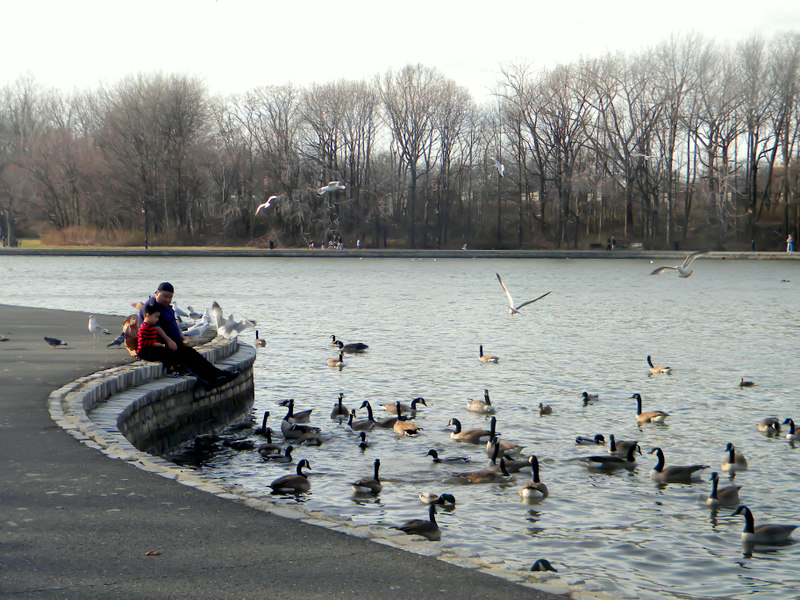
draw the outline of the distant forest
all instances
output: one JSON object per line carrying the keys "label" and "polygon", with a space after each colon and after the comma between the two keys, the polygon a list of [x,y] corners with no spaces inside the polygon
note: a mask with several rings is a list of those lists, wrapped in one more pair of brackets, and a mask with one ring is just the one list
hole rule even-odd
{"label": "distant forest", "polygon": [[[0,224],[5,241],[13,245],[21,238],[40,237],[48,244],[107,245],[230,245],[295,247],[342,238],[345,246],[419,248],[564,248],[604,247],[612,235],[620,246],[639,242],[648,248],[778,249],[800,224],[798,197],[800,109],[800,32],[767,38],[753,37],[730,46],[696,35],[672,38],[635,55],[612,54],[541,70],[520,63],[501,67],[493,96],[479,106],[467,91],[433,68],[415,64],[365,80],[261,87],[236,97],[212,97],[201,80],[178,74],[139,74],[94,90],[68,95],[24,77],[0,89]],[[343,189],[319,192],[333,180]],[[256,215],[256,208],[272,196],[278,197]]]}

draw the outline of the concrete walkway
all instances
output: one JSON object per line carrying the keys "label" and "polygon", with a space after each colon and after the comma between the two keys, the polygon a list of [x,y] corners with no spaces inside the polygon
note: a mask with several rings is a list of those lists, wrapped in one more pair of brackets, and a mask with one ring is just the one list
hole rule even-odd
{"label": "concrete walkway", "polygon": [[[0,334],[10,339],[0,343],[0,556],[0,598],[139,599],[170,598],[406,598],[557,598],[541,592],[481,573],[256,510],[151,474],[84,446],[50,421],[46,402],[51,391],[79,377],[129,360],[123,350],[106,349],[104,339],[93,349],[85,313],[0,306]],[[46,335],[65,339],[69,346],[52,350],[41,338]],[[97,317],[101,324],[115,331],[120,317]]]}

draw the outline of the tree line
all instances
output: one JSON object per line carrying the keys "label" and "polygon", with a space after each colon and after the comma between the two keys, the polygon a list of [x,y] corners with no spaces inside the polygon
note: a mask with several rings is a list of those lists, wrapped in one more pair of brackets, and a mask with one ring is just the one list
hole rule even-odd
{"label": "tree line", "polygon": [[[601,244],[613,236],[621,243],[639,242],[651,247],[775,248],[800,225],[798,194],[800,33],[785,33],[766,40],[757,36],[729,46],[695,35],[672,38],[634,55],[612,54],[539,70],[521,63],[501,67],[492,97],[479,105],[466,90],[433,68],[415,64],[365,80],[261,87],[231,98],[212,96],[200,80],[180,74],[139,74],[94,90],[71,94],[40,87],[31,76],[0,88],[0,224],[8,241],[49,232],[66,243],[155,244],[233,244],[301,246],[342,236],[347,245],[411,247],[569,248]],[[319,193],[331,181],[339,181],[346,189]],[[257,215],[254,210],[270,196],[278,196]]]}

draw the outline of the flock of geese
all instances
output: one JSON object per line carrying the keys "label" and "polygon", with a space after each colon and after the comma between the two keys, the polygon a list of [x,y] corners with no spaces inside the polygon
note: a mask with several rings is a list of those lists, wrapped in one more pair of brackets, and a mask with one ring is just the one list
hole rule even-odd
{"label": "flock of geese", "polygon": [[[481,398],[467,400],[465,411],[490,419],[488,428],[465,428],[458,416],[449,419],[450,438],[465,445],[484,448],[488,466],[468,471],[465,467],[479,459],[475,454],[440,456],[438,449],[429,449],[426,454],[437,465],[462,467],[449,480],[469,484],[509,483],[516,473],[530,474],[530,479],[516,491],[523,502],[538,502],[549,497],[548,486],[541,480],[539,460],[535,454],[523,454],[525,445],[504,438],[498,428],[496,409],[486,388]],[[428,402],[422,397],[413,398],[409,403],[397,401],[378,405],[386,416],[377,416],[369,401],[364,401],[354,410],[344,404],[344,393],[339,393],[329,418],[356,434],[357,446],[362,453],[372,446],[368,435],[388,429],[400,436],[421,437],[420,417]],[[265,461],[280,464],[293,463],[292,451],[299,445],[322,445],[323,428],[310,425],[313,409],[296,410],[293,398],[280,403],[287,411],[280,424],[284,445],[273,442],[274,431],[266,424],[271,413],[265,412],[261,426],[254,431],[267,439],[255,448]],[[788,542],[796,525],[774,524],[756,524],[752,513],[739,499],[740,485],[721,486],[718,471],[710,474],[711,488],[705,502],[713,510],[726,507],[735,508],[733,515],[743,515],[745,520],[741,538],[745,544],[783,544]],[[644,454],[637,440],[621,440],[610,434],[606,452],[577,458],[587,469],[607,472],[631,470],[637,466],[636,456]],[[441,530],[436,519],[437,507],[453,511],[457,503],[454,494],[421,491],[418,499],[428,506],[428,518],[412,520],[393,527],[409,535],[418,535],[429,540],[441,540]],[[657,484],[686,484],[694,482],[699,473],[710,466],[703,464],[677,465],[667,463],[664,449],[656,446],[647,452],[656,458],[648,477]],[[295,472],[277,478],[269,484],[275,494],[303,494],[311,489],[309,460],[303,459],[297,462]],[[790,418],[769,417],[757,424],[757,429],[767,437],[781,436],[781,425],[787,425],[789,430],[783,437],[790,442],[800,441],[800,432]],[[350,482],[354,495],[378,496],[383,488],[380,471],[381,461],[376,457],[371,474]],[[643,398],[638,392],[629,397],[636,405],[635,419],[637,426],[658,426],[665,423],[670,414],[660,410],[643,410]],[[719,470],[731,476],[748,469],[747,458],[729,442]],[[331,367],[341,366],[344,354],[359,355],[369,348],[363,343],[345,343],[331,335],[331,347],[338,357],[327,361]],[[576,446],[606,447],[604,434],[575,437]],[[671,374],[671,367],[653,364],[651,355],[646,358],[651,376]],[[600,401],[599,395],[584,391],[580,396],[585,406]],[[484,354],[480,347],[478,360],[497,363],[498,358]],[[540,416],[551,414],[553,408],[539,404]],[[358,411],[366,411],[366,417],[358,418]]]}
{"label": "flock of geese", "polygon": [[[459,467],[448,481],[472,485],[487,484],[508,484],[516,474],[529,474],[529,479],[516,490],[522,502],[536,503],[550,497],[550,492],[541,477],[539,459],[536,454],[524,452],[525,444],[507,439],[500,431],[496,409],[486,388],[482,398],[468,400],[464,409],[470,414],[488,418],[488,428],[465,427],[457,414],[448,421],[450,439],[467,447],[480,448],[488,463],[485,468],[469,469],[470,465],[482,459],[475,452],[446,456],[434,447],[426,451],[435,465]],[[424,439],[424,409],[428,403],[421,396],[406,402],[389,402],[374,408],[366,399],[355,410],[345,406],[343,393],[339,393],[329,417],[357,435],[353,447],[365,453],[371,446],[370,436],[390,430],[396,435]],[[711,509],[730,508],[735,512],[730,516],[743,515],[744,523],[741,538],[744,544],[779,545],[789,543],[796,524],[757,524],[749,507],[741,503],[739,495],[742,485],[722,485],[720,471],[733,479],[737,473],[748,470],[747,458],[730,443],[726,444],[723,462],[709,475],[710,489],[704,503]],[[273,442],[274,433],[267,425],[268,411],[256,432],[268,439],[256,449],[265,461],[285,464],[293,462],[292,452],[297,446],[322,444],[324,439],[321,427],[310,425],[312,410],[296,411],[293,400],[285,400],[287,412],[280,424],[284,445]],[[575,437],[575,446],[590,446],[602,451],[570,460],[580,461],[586,469],[606,472],[631,471],[637,467],[637,456],[645,453],[637,440],[623,440],[598,434]],[[420,491],[419,500],[428,506],[427,519],[414,519],[395,526],[398,531],[432,540],[440,540],[442,533],[436,518],[438,508],[453,510],[457,504],[454,494]],[[706,464],[669,464],[664,449],[654,446],[646,452],[655,460],[649,472],[650,481],[661,485],[695,483],[703,470],[711,468]],[[304,494],[312,488],[311,466],[307,458],[297,461],[295,472],[279,477],[269,484],[275,494]],[[791,442],[800,441],[800,433],[791,418],[768,417],[753,427],[767,437],[782,437]],[[671,414],[646,406],[640,393],[630,395],[637,409],[631,415],[638,427],[658,427],[664,424]],[[378,496],[383,489],[380,458],[375,458],[372,464],[372,473],[349,482],[354,495]],[[327,359],[327,366],[342,369],[348,360],[369,350],[364,343],[346,343],[331,335],[330,348],[336,355]],[[522,308],[546,297],[551,291],[519,305],[515,302],[501,276],[497,273],[497,278],[507,298],[509,315],[518,315]],[[672,269],[681,277],[689,277],[691,261],[704,253],[693,253],[680,266],[656,268],[652,275]],[[646,360],[650,375],[655,377],[671,375],[672,367],[657,363],[648,354]],[[483,345],[478,346],[478,360],[483,363],[499,363],[500,357],[484,352]],[[601,401],[599,395],[585,390],[580,396],[585,406]],[[543,417],[552,414],[552,407],[539,403],[539,414]],[[752,387],[754,383],[741,377],[739,387]],[[544,562],[537,561],[536,570],[544,569]],[[386,415],[375,415],[379,407]],[[788,431],[781,432],[781,426],[788,426]]]}

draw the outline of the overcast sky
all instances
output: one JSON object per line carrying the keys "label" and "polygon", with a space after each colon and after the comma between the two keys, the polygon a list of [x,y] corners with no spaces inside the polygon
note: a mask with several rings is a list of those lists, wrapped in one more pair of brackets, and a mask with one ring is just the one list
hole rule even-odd
{"label": "overcast sky", "polygon": [[3,26],[0,30],[0,86],[29,73],[41,84],[66,90],[91,89],[138,72],[184,73],[201,77],[212,92],[237,93],[263,85],[369,78],[379,72],[417,62],[437,68],[481,99],[496,82],[500,65],[526,61],[535,68],[573,61],[581,56],[599,56],[614,50],[635,52],[675,34],[697,32],[719,41],[738,41],[758,32],[768,38],[779,31],[800,31],[800,3],[796,0],[674,0],[665,3],[642,0],[497,1],[401,0],[392,2],[345,0],[334,1],[210,0],[67,0],[1,0]]}

